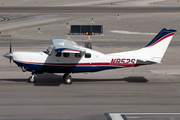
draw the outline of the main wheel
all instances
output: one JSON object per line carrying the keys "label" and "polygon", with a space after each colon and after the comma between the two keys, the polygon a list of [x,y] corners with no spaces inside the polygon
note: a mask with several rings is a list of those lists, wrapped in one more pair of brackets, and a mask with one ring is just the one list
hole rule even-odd
{"label": "main wheel", "polygon": [[65,80],[65,84],[68,84],[69,85],[73,83],[73,80],[70,75],[68,76],[63,80]]}
{"label": "main wheel", "polygon": [[29,76],[29,81],[30,83],[34,83],[35,81],[35,76],[34,75],[30,77]]}

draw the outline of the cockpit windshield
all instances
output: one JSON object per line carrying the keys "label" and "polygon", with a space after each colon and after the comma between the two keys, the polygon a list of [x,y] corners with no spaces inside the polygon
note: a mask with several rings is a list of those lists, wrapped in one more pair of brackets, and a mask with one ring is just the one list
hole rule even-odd
{"label": "cockpit windshield", "polygon": [[41,52],[43,52],[49,55],[51,55],[53,48],[53,46],[50,46],[48,47]]}

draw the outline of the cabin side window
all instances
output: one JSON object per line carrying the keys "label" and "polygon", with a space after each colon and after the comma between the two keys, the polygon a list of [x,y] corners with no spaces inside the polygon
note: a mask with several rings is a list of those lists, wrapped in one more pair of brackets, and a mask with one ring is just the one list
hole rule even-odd
{"label": "cabin side window", "polygon": [[86,53],[85,56],[85,58],[91,58],[91,54],[90,53]]}
{"label": "cabin side window", "polygon": [[63,53],[63,57],[69,57],[69,53]]}
{"label": "cabin side window", "polygon": [[57,57],[61,57],[61,52],[56,52],[55,56]]}
{"label": "cabin side window", "polygon": [[75,53],[75,57],[78,58],[82,57],[81,56],[81,53]]}

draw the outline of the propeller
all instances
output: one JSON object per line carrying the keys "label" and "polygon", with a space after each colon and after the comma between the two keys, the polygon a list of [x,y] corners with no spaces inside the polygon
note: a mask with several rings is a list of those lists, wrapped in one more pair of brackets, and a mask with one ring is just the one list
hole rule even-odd
{"label": "propeller", "polygon": [[10,36],[10,48],[9,53],[4,54],[3,56],[9,59],[10,59],[10,65],[13,57],[11,44],[11,34]]}
{"label": "propeller", "polygon": [[13,55],[12,57],[12,53],[11,40],[11,34],[10,37],[10,49],[9,53],[11,54],[10,61],[10,65],[11,63],[11,62]]}

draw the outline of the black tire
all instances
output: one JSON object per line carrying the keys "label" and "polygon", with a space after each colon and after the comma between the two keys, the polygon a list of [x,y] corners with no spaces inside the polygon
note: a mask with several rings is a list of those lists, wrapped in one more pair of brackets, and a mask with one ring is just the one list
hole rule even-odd
{"label": "black tire", "polygon": [[67,76],[64,80],[65,80],[65,84],[69,85],[73,83],[73,78],[72,80],[71,76]]}

